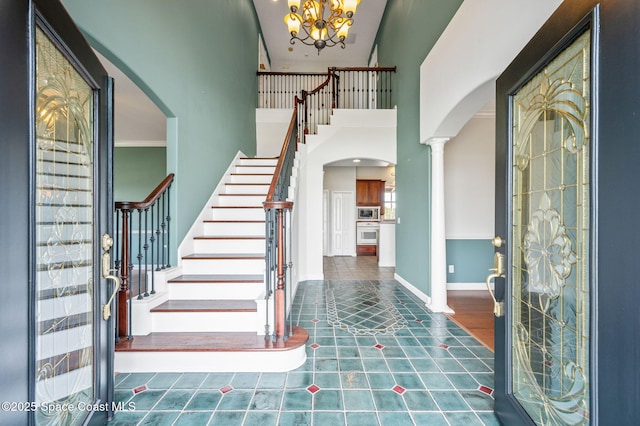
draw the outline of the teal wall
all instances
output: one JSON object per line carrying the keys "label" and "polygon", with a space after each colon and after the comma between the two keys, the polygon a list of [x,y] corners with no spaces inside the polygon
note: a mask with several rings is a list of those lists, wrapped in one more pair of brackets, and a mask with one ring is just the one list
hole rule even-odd
{"label": "teal wall", "polygon": [[401,219],[396,228],[396,273],[423,292],[430,296],[430,242],[429,238],[430,216],[430,149],[419,143],[419,90],[420,66],[446,26],[463,0],[393,0],[388,2],[377,38],[378,50],[378,61],[381,66],[398,66],[393,89],[397,104],[397,118],[398,122],[396,180],[397,202],[397,216]]}
{"label": "teal wall", "polygon": [[259,26],[251,0],[190,0],[186,2],[171,0],[63,0],[63,4],[94,47],[119,67],[153,99],[167,116],[167,157],[166,172],[177,174],[172,196],[172,206],[180,205],[179,209],[172,209],[172,230],[176,231],[172,244],[181,241],[238,150],[250,156],[256,155],[255,108],[257,101],[258,34]]}
{"label": "teal wall", "polygon": [[447,283],[481,283],[485,281],[489,268],[493,267],[493,257],[494,249],[490,240],[464,239],[449,239],[446,243],[447,265],[454,265],[454,273],[447,273]]}
{"label": "teal wall", "polygon": [[114,149],[114,201],[143,201],[157,185],[167,176],[166,167],[166,148],[162,147],[119,147]]}

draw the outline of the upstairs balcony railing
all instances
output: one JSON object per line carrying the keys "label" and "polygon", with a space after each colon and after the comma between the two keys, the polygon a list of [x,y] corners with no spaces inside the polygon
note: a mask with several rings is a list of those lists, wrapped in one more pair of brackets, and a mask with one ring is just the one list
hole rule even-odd
{"label": "upstairs balcony railing", "polygon": [[346,68],[330,67],[326,73],[302,73],[258,72],[258,108],[269,108],[290,109],[295,106],[297,96],[304,107],[299,113],[299,120],[303,125],[301,130],[305,133],[316,134],[318,125],[328,124],[333,109],[392,109],[395,105],[395,100],[393,96],[393,76],[396,71],[396,67],[383,68]]}
{"label": "upstairs balcony railing", "polygon": [[116,342],[123,338],[132,339],[132,332],[131,313],[133,296],[141,300],[155,293],[155,272],[166,269],[170,267],[169,237],[170,233],[170,190],[175,174],[169,174],[149,195],[145,200],[137,202],[115,202],[115,266],[121,278],[121,285],[116,302]]}

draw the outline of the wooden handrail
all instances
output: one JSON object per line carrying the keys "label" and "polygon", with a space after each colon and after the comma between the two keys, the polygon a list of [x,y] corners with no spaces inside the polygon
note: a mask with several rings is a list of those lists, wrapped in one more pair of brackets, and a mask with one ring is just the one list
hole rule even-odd
{"label": "wooden handrail", "polygon": [[[274,200],[275,194],[277,187],[278,179],[282,170],[283,164],[285,159],[285,155],[288,149],[294,131],[297,125],[297,106],[293,111],[292,116],[286,136],[279,157],[269,189],[264,204],[265,209],[274,208],[286,208],[281,205],[282,201],[280,200]],[[300,100],[296,95],[295,100],[296,105],[300,103]]]}
{"label": "wooden handrail", "polygon": [[[330,70],[328,73],[327,79],[317,87],[311,91],[307,92],[306,91],[306,96],[312,95],[318,92],[322,89],[328,85],[334,75]],[[303,99],[303,101],[305,100],[307,99]]]}
{"label": "wooden handrail", "polygon": [[315,72],[294,72],[296,73],[288,72],[267,72],[259,71],[258,70],[257,75],[270,75],[275,76],[288,75],[292,75],[313,76],[322,76],[327,74],[324,72],[317,73]]}
{"label": "wooden handrail", "polygon": [[123,210],[146,209],[152,206],[161,194],[165,192],[174,180],[174,174],[170,173],[143,201],[139,202],[115,202],[115,208]]}
{"label": "wooden handrail", "polygon": [[373,71],[392,72],[396,72],[397,68],[395,66],[393,67],[332,67],[331,70],[336,71]]}

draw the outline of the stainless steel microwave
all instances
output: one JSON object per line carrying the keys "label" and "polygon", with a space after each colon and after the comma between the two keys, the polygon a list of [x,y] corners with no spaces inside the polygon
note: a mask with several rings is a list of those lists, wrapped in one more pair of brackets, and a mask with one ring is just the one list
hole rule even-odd
{"label": "stainless steel microwave", "polygon": [[380,207],[376,206],[370,207],[366,207],[358,206],[357,209],[357,220],[362,221],[380,221]]}

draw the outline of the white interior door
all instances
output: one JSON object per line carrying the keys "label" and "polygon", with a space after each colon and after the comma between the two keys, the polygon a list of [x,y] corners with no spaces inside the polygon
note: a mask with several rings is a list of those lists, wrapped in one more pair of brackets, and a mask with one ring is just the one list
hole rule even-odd
{"label": "white interior door", "polygon": [[353,255],[355,250],[354,239],[355,233],[354,196],[353,192],[347,191],[332,191],[331,209],[332,215],[331,221],[332,231],[332,254],[335,256]]}

